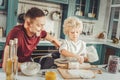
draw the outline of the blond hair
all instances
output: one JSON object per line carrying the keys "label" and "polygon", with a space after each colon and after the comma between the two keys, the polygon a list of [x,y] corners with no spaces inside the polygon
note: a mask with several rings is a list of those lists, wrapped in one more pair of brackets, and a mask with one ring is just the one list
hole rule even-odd
{"label": "blond hair", "polygon": [[65,19],[63,26],[63,31],[65,35],[68,35],[69,29],[74,28],[79,28],[79,30],[82,30],[83,29],[83,25],[82,20],[81,22],[78,18],[74,17],[67,17],[69,18]]}

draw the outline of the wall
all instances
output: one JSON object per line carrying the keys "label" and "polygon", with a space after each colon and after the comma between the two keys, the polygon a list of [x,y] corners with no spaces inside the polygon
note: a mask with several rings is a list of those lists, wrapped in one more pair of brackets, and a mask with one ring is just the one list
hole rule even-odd
{"label": "wall", "polygon": [[[6,28],[6,12],[2,11],[0,11],[0,27],[4,28],[2,29],[5,30]],[[0,31],[0,33],[0,37],[2,37],[4,36],[4,33],[3,36],[2,35]],[[4,30],[4,32],[5,32],[5,31]]]}
{"label": "wall", "polygon": [[[96,37],[100,32],[106,31],[108,27],[107,28],[108,25],[107,24],[109,20],[108,15],[109,17],[109,10],[108,12],[109,6],[107,6],[107,5],[109,1],[110,0],[100,0],[100,4],[99,13],[98,20],[91,20],[81,19],[84,21],[91,22],[95,22],[95,27],[94,28],[92,37]],[[61,24],[57,22],[61,22],[59,21],[55,22],[57,21],[53,21],[50,19],[51,15],[50,14],[47,16],[48,20],[47,22],[50,22],[45,26],[49,26],[47,27],[46,28],[49,33],[51,28],[52,28],[51,24],[54,25],[59,25]],[[6,28],[6,15],[0,13],[0,27],[4,27],[4,31]],[[45,4],[51,6],[56,7],[58,8],[53,9],[51,8],[50,10],[50,7],[48,7],[51,12],[53,11],[51,10],[58,10],[59,9],[62,13],[62,7],[60,5],[54,4],[49,4],[45,3]],[[53,31],[54,29],[56,34],[57,33],[59,34],[55,36],[58,37],[59,37],[60,32],[60,26],[54,26]],[[18,14],[21,13],[21,8],[18,9]],[[26,0],[19,0],[22,1],[28,1]],[[38,5],[33,5],[33,6],[37,6]],[[30,2],[32,2],[31,0]],[[36,3],[38,4],[38,2]],[[59,29],[57,29],[58,27]]]}
{"label": "wall", "polygon": [[60,5],[51,3],[47,3],[34,1],[24,0],[19,0],[18,7],[18,14],[23,13],[24,13],[29,9],[32,7],[37,7],[43,10],[48,10],[48,15],[46,17],[46,24],[44,28],[45,28],[45,30],[57,38],[61,37],[60,36],[60,33],[61,19],[57,20],[53,20],[52,18],[53,14],[53,12],[58,11],[62,14],[62,7]]}
{"label": "wall", "polygon": [[99,11],[98,20],[92,20],[80,19],[86,22],[94,22],[95,24],[93,32],[93,35],[90,37],[94,37],[98,36],[98,34],[102,32],[107,30],[107,26],[105,25],[107,21],[106,22],[106,17],[107,15],[108,17],[108,13],[106,16],[106,11],[107,3],[108,3],[107,0],[100,0],[100,4]]}

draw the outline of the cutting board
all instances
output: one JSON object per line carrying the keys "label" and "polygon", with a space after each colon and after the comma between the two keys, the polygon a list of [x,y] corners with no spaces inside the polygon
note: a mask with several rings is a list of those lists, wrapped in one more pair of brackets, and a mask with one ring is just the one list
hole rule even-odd
{"label": "cutting board", "polygon": [[58,71],[64,79],[88,79],[95,78],[95,72],[91,70],[82,70],[82,72],[85,72],[85,74],[90,76],[91,74],[91,76],[92,77],[88,78],[82,76],[76,75],[80,73],[78,71],[81,71],[79,70],[75,73],[75,70],[73,70],[73,72],[68,69],[57,68],[59,69],[57,69]]}

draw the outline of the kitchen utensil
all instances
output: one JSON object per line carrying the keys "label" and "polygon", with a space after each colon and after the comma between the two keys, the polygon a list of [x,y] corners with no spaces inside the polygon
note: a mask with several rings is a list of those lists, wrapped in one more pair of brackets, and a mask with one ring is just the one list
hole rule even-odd
{"label": "kitchen utensil", "polygon": [[46,9],[43,10],[43,11],[46,16],[49,14],[49,11]]}
{"label": "kitchen utensil", "polygon": [[83,27],[82,34],[86,35],[85,34],[86,23],[83,23]]}
{"label": "kitchen utensil", "polygon": [[52,20],[60,20],[61,18],[61,13],[58,11],[54,11],[52,14]]}
{"label": "kitchen utensil", "polygon": [[90,35],[91,33],[90,34],[91,26],[89,26],[88,29],[87,35]]}
{"label": "kitchen utensil", "polygon": [[39,63],[33,62],[23,62],[25,63],[21,63],[20,68],[22,73],[29,76],[37,74],[39,72],[41,65]]}

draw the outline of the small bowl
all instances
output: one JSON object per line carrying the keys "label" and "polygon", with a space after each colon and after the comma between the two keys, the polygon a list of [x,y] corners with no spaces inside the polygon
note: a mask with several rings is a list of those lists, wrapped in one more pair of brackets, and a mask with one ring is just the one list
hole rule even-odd
{"label": "small bowl", "polygon": [[39,63],[33,62],[25,62],[20,65],[21,72],[25,75],[29,76],[37,74],[40,70],[41,65]]}

